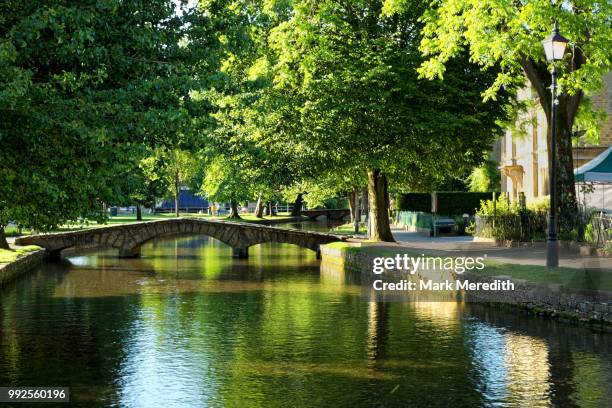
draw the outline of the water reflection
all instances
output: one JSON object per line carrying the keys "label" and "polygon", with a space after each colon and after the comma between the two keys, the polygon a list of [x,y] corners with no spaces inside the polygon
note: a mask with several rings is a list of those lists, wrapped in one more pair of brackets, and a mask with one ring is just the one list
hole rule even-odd
{"label": "water reflection", "polygon": [[230,248],[207,237],[184,237],[147,243],[141,259],[119,260],[114,252],[71,253],[66,264],[49,264],[3,291],[0,300],[0,385],[71,386],[74,406],[169,407],[270,406],[331,407],[476,406],[610,406],[611,365],[609,336],[484,307],[450,302],[401,302],[379,303],[363,300],[356,275],[331,269],[320,271],[314,252],[294,246],[270,244],[251,247],[249,260],[233,260]]}

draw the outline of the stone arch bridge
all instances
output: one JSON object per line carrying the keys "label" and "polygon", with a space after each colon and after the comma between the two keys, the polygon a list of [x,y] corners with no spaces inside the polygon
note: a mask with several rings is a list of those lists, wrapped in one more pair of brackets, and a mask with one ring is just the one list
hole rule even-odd
{"label": "stone arch bridge", "polygon": [[158,237],[182,235],[206,235],[219,240],[232,248],[234,257],[241,258],[248,258],[248,247],[262,243],[271,242],[292,244],[311,249],[320,255],[319,247],[324,244],[341,241],[346,241],[347,237],[324,233],[282,228],[250,223],[200,219],[194,218],[177,218],[173,219],[119,225],[65,232],[26,236],[16,239],[15,244],[20,245],[37,245],[46,249],[52,257],[59,257],[60,252],[65,249],[75,247],[110,247],[119,249],[119,257],[139,257],[142,244]]}
{"label": "stone arch bridge", "polygon": [[329,220],[342,220],[345,218],[350,216],[350,209],[315,209],[313,210],[302,210],[301,215],[306,216],[311,220],[315,220],[321,216],[325,216]]}

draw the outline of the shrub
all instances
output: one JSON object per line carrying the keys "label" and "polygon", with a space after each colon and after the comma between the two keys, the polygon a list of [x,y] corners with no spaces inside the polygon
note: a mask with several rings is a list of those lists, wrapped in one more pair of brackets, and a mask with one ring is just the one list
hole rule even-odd
{"label": "shrub", "polygon": [[476,222],[474,235],[504,241],[508,240],[527,241],[544,238],[547,225],[547,212],[542,205],[537,205],[531,208],[522,209],[515,203],[509,202],[503,195],[495,203],[495,209],[492,200],[483,201],[477,212]]}
{"label": "shrub", "polygon": [[539,213],[547,213],[549,209],[550,205],[550,201],[548,197],[541,197],[531,201],[531,202],[527,204],[527,209],[534,212]]}
{"label": "shrub", "polygon": [[519,207],[517,203],[513,203],[506,199],[505,195],[500,195],[495,202],[491,199],[492,200],[481,200],[479,209],[476,211],[476,215],[482,216],[505,215],[515,215],[519,214]]}

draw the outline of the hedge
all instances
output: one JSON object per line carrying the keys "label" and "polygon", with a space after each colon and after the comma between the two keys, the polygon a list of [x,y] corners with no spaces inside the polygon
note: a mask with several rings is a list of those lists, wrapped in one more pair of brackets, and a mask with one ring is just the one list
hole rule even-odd
{"label": "hedge", "polygon": [[[436,192],[438,199],[438,209],[437,213],[441,215],[459,215],[466,214],[474,215],[482,200],[491,200],[493,192]],[[432,198],[430,193],[402,193],[397,196],[396,203],[396,207],[398,211],[411,211],[431,213]]]}
{"label": "hedge", "polygon": [[421,212],[430,213],[431,211],[431,193],[413,193],[402,193],[397,195],[396,200],[396,210],[401,211]]}

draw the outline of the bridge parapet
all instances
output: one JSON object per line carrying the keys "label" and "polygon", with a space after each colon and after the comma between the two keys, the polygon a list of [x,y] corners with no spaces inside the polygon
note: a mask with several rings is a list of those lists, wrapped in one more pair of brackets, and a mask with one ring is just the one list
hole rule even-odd
{"label": "bridge parapet", "polygon": [[74,247],[90,247],[94,246],[118,248],[120,257],[136,257],[140,255],[140,249],[143,244],[158,237],[177,235],[206,235],[219,240],[232,248],[235,257],[244,258],[248,256],[248,247],[267,242],[288,243],[311,249],[319,254],[319,247],[324,244],[346,240],[346,237],[331,234],[276,227],[250,223],[192,218],[176,218],[172,219],[101,227],[74,231],[45,234],[20,237],[15,241],[17,245],[37,245],[43,247],[54,256],[58,256],[63,249]]}

